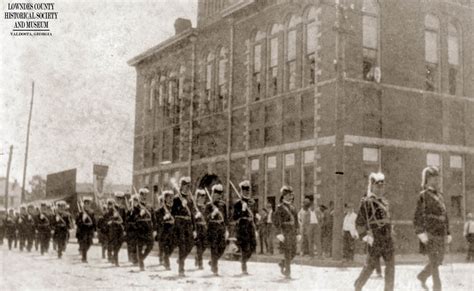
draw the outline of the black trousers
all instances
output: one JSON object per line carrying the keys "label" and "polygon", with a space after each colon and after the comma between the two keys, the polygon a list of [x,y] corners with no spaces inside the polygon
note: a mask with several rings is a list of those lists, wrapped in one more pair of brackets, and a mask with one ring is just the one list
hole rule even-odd
{"label": "black trousers", "polygon": [[23,251],[24,248],[26,248],[26,237],[27,239],[26,233],[23,232],[23,231],[18,233],[19,241],[19,245],[20,251]]}
{"label": "black trousers", "polygon": [[466,238],[468,243],[467,260],[473,260],[474,258],[474,233],[469,233]]}
{"label": "black trousers", "polygon": [[33,246],[34,238],[35,240],[34,233],[30,233],[27,237],[27,241],[26,248],[29,253],[32,250]]}
{"label": "black trousers", "polygon": [[291,275],[291,263],[294,258],[296,254],[297,248],[296,231],[294,230],[290,230],[288,231],[283,231],[284,238],[284,242],[280,242],[280,247],[283,252],[284,256],[284,258],[281,263],[283,266],[284,270],[284,274],[287,276]]}
{"label": "black trousers", "polygon": [[49,250],[49,246],[51,237],[51,235],[49,231],[43,231],[38,233],[38,238],[40,246],[40,250],[41,254],[43,254]]}
{"label": "black trousers", "polygon": [[433,290],[437,291],[441,290],[442,286],[439,273],[439,267],[442,263],[444,258],[445,248],[445,236],[429,236],[429,239],[425,249],[429,259],[428,263],[422,271],[418,274],[418,278],[423,281],[426,281],[432,275],[433,286]]}
{"label": "black trousers", "polygon": [[363,268],[359,276],[355,282],[355,290],[361,290],[366,283],[370,276],[373,272],[377,265],[380,265],[380,258],[383,257],[385,264],[385,284],[384,291],[392,291],[394,288],[394,279],[395,271],[394,252],[393,243],[391,239],[387,240],[381,241],[375,241],[373,246],[369,248],[368,256],[368,260],[366,264]]}
{"label": "black trousers", "polygon": [[149,237],[145,238],[141,238],[137,239],[137,256],[140,267],[144,267],[144,261],[151,251],[153,247],[154,242],[151,234],[150,233]]}
{"label": "black trousers", "polygon": [[179,252],[178,256],[179,270],[180,273],[184,272],[184,265],[186,257],[188,256],[194,244],[193,231],[191,220],[185,220],[177,219],[175,222],[175,235]]}
{"label": "black trousers", "polygon": [[354,239],[349,231],[344,231],[343,238],[343,258],[347,260],[352,261],[354,260],[355,245],[355,241]]}
{"label": "black trousers", "polygon": [[208,240],[211,253],[211,269],[214,273],[218,273],[218,261],[224,253],[226,247],[225,234],[225,226],[222,224],[210,222],[208,228]]}
{"label": "black trousers", "polygon": [[247,262],[250,258],[253,253],[256,249],[256,243],[255,228],[251,222],[245,220],[241,220],[237,226],[237,244],[240,250],[241,254],[241,264],[242,272],[247,272]]}

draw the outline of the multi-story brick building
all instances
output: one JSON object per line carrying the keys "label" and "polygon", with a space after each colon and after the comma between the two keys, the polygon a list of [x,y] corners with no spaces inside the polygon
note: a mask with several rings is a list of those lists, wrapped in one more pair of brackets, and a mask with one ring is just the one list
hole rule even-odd
{"label": "multi-story brick building", "polygon": [[[420,189],[421,170],[428,164],[440,166],[443,174],[442,184],[456,237],[460,236],[460,228],[465,212],[474,209],[474,70],[473,4],[469,1],[327,0],[278,0],[200,1],[198,7],[197,28],[192,28],[189,20],[179,19],[175,22],[176,35],[132,59],[128,63],[136,68],[137,76],[134,164],[134,185],[157,189],[164,187],[168,178],[176,173],[190,175],[197,181],[206,174],[215,173],[226,185],[229,177],[234,184],[243,179],[250,179],[259,208],[269,202],[278,203],[280,187],[284,182],[293,186],[298,205],[305,196],[315,198],[320,205],[336,201],[336,230],[341,225],[342,202],[357,203],[366,190],[368,172],[380,169],[386,174],[388,196],[392,203],[393,220],[397,231],[398,248],[405,250],[417,245],[411,224],[417,194]],[[464,243],[458,238],[457,247]]]}

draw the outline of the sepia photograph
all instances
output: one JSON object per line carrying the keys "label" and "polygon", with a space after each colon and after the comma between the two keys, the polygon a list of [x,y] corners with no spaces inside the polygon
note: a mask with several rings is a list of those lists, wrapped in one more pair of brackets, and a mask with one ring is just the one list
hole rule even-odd
{"label": "sepia photograph", "polygon": [[474,29],[474,0],[1,0],[0,35],[0,289],[5,291],[58,290],[298,290],[347,291],[474,290]]}

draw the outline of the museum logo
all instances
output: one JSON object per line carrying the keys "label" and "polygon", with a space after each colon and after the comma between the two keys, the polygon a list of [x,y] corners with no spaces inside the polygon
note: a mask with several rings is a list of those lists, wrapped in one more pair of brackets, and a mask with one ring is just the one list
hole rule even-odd
{"label": "museum logo", "polygon": [[13,36],[52,36],[51,28],[51,24],[58,19],[58,12],[55,11],[55,3],[48,2],[36,3],[12,2],[8,3],[4,12],[4,19],[11,21],[11,29],[10,34]]}

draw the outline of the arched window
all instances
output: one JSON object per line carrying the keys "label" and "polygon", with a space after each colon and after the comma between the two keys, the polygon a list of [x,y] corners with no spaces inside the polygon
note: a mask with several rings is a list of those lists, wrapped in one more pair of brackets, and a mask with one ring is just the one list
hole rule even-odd
{"label": "arched window", "polygon": [[318,17],[317,10],[315,7],[311,7],[306,13],[305,26],[305,38],[306,42],[305,53],[305,85],[311,85],[315,83],[316,56],[318,44],[318,34],[319,32],[317,19]]}
{"label": "arched window", "polygon": [[292,90],[296,88],[297,76],[296,77],[297,57],[297,26],[301,21],[299,17],[292,16],[289,20],[287,25],[286,38],[287,49],[286,54],[286,58],[287,86],[287,90]]}
{"label": "arched window", "polygon": [[279,91],[279,84],[278,79],[279,71],[278,73],[279,61],[279,49],[280,37],[282,29],[280,25],[274,24],[270,30],[269,45],[269,52],[270,56],[269,61],[269,88],[268,92],[272,95],[276,95]]}
{"label": "arched window", "polygon": [[206,72],[205,89],[205,93],[207,100],[207,101],[211,101],[212,97],[212,88],[213,80],[212,82],[213,77],[214,61],[214,55],[212,52],[207,55],[206,62]]}
{"label": "arched window", "polygon": [[150,82],[149,91],[149,110],[153,110],[154,103],[156,96],[155,92],[156,88],[156,77],[153,77]]}
{"label": "arched window", "polygon": [[377,65],[378,43],[379,42],[378,35],[378,29],[379,31],[378,22],[379,8],[376,0],[363,0],[362,12],[363,14],[362,18],[363,48],[363,77],[365,80],[372,81],[374,80],[374,70]]}
{"label": "arched window", "polygon": [[177,78],[176,71],[175,73],[174,71],[170,73],[168,80],[168,90],[167,107],[169,108],[168,113],[168,117],[173,117],[173,119],[177,119],[177,115],[179,112],[178,91]]}
{"label": "arched window", "polygon": [[425,51],[426,73],[425,89],[428,91],[435,91],[439,89],[439,35],[440,26],[438,18],[433,15],[428,14],[425,18]]}
{"label": "arched window", "polygon": [[263,48],[265,37],[265,33],[258,31],[253,40],[253,62],[252,83],[252,87],[253,97],[255,101],[259,101],[263,93],[262,76],[263,69],[262,68],[263,53]]}
{"label": "arched window", "polygon": [[457,25],[451,22],[448,25],[448,57],[449,71],[448,75],[449,85],[449,94],[456,95],[458,87],[457,85],[461,80],[458,75],[459,75],[460,69],[460,33]]}
{"label": "arched window", "polygon": [[159,97],[158,95],[159,102],[159,106],[164,106],[165,90],[165,85],[166,79],[165,74],[162,74],[159,79],[159,87],[158,91]]}
{"label": "arched window", "polygon": [[227,62],[228,64],[227,55],[227,48],[221,48],[219,52],[218,67],[218,89],[216,111],[218,112],[224,110],[227,106],[228,91],[227,88]]}

